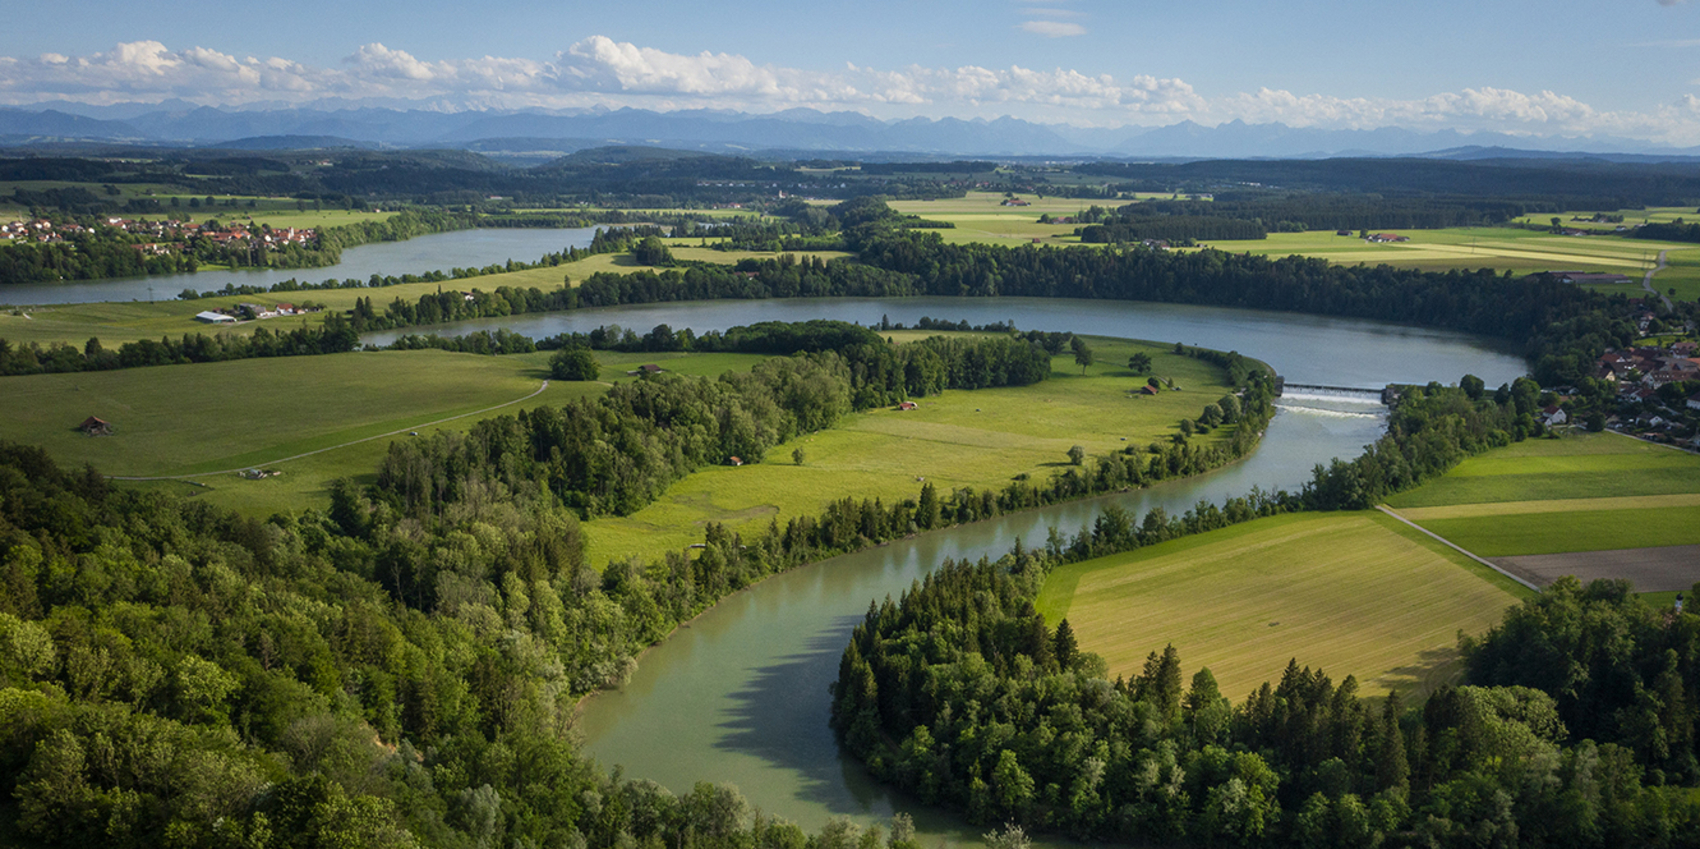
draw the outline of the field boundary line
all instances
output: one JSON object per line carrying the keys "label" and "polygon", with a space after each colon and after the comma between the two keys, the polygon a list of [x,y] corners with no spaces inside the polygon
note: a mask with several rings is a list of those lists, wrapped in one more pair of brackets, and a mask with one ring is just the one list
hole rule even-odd
{"label": "field boundary line", "polygon": [[1407,525],[1521,585],[1536,592],[1541,592],[1541,588],[1521,577],[1512,573],[1441,536],[1420,526],[1383,504],[1376,507],[1381,512]]}
{"label": "field boundary line", "polygon": [[[260,465],[275,465],[375,440],[394,436],[424,427],[430,427],[472,416],[476,416],[526,401],[539,395],[549,387],[549,380],[545,379],[539,388],[523,397],[485,408],[342,443],[267,462]],[[106,476],[108,480],[139,481],[180,480],[192,478],[236,473],[255,466],[248,465],[242,467],[224,470],[176,475],[146,476]]]}

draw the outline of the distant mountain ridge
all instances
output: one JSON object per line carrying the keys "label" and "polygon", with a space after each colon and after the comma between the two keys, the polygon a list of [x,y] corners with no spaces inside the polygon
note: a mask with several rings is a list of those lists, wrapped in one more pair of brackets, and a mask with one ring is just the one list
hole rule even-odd
{"label": "distant mountain ridge", "polygon": [[1082,158],[1317,158],[1338,156],[1475,155],[1463,152],[1487,150],[1502,158],[1549,155],[1605,154],[1672,159],[1700,155],[1700,148],[1674,149],[1623,138],[1518,137],[1499,133],[1419,132],[1405,129],[1333,130],[1233,121],[1210,128],[1187,120],[1164,127],[1088,128],[1043,124],[1006,116],[996,119],[920,118],[886,121],[851,112],[825,112],[801,108],[766,114],[704,110],[654,111],[628,108],[545,111],[457,111],[332,103],[315,106],[231,109],[200,106],[179,100],[156,104],[87,105],[67,102],[0,108],[0,141],[17,146],[38,142],[97,141],[241,149],[276,149],[295,140],[314,147],[369,146],[507,151],[522,159],[606,145],[648,145],[717,153],[814,152],[825,155],[876,152],[925,156],[1048,156]]}

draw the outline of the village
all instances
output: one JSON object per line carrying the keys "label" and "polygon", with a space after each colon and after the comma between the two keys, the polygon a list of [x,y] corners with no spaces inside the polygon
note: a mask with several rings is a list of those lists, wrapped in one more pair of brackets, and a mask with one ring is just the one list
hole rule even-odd
{"label": "village", "polygon": [[269,250],[278,250],[291,245],[311,248],[317,244],[318,232],[312,228],[274,228],[266,224],[221,223],[211,219],[203,223],[170,219],[130,219],[119,217],[105,217],[92,224],[38,218],[20,221],[0,222],[0,238],[21,242],[48,244],[68,242],[86,236],[105,236],[117,233],[152,241],[138,241],[133,246],[144,254],[161,255],[181,252],[186,243],[199,239],[223,247],[239,241]]}
{"label": "village", "polygon": [[[1692,340],[1680,340],[1664,346],[1650,345],[1608,350],[1597,359],[1591,377],[1615,389],[1616,413],[1603,418],[1604,428],[1692,451],[1700,451],[1700,356],[1700,344]],[[1575,426],[1583,423],[1572,420],[1562,396],[1542,408],[1538,417],[1543,425],[1549,427]],[[1561,386],[1560,395],[1570,394]]]}

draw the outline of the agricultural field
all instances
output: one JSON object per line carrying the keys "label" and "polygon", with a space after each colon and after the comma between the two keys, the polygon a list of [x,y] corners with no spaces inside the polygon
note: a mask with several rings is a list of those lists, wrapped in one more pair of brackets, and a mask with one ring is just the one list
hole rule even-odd
{"label": "agricultural field", "polygon": [[[192,476],[183,480],[126,483],[137,487],[187,492],[255,516],[324,505],[328,483],[343,476],[367,481],[391,441],[440,429],[463,430],[478,418],[599,393],[641,364],[654,363],[671,372],[706,377],[751,368],[763,355],[598,352],[602,383],[553,383],[535,396],[546,375],[548,353],[495,357],[427,350],[286,358],[9,378],[0,429],[8,439],[44,446],[62,465],[92,464],[108,475],[149,478]],[[848,495],[897,499],[916,496],[922,476],[946,492],[958,486],[999,487],[1016,474],[1048,475],[1063,466],[1073,444],[1097,455],[1170,437],[1183,417],[1191,417],[1230,389],[1218,368],[1154,345],[1094,338],[1097,362],[1084,376],[1069,354],[1054,359],[1052,380],[1033,387],[946,392],[911,411],[878,410],[851,415],[841,426],[776,448],[763,463],[704,470],[676,484],[660,501],[630,517],[598,519],[586,525],[592,564],[635,555],[646,558],[699,541],[702,526],[711,520],[738,527],[817,511],[828,501]],[[1128,390],[1145,382],[1122,366],[1136,349],[1152,354],[1157,375],[1173,379],[1179,388],[1154,397],[1130,397]],[[114,436],[87,438],[75,427],[91,414],[116,425]],[[282,475],[249,481],[232,472],[250,468],[277,469]],[[907,342],[935,333],[907,330],[890,335]],[[801,467],[791,460],[796,447],[807,455]],[[1232,431],[1221,430],[1195,439],[1222,439]]]}
{"label": "agricultural field", "polygon": [[[1570,570],[1594,576],[1629,577],[1648,590],[1687,587],[1700,577],[1693,569],[1694,553],[1671,547],[1700,545],[1700,457],[1610,432],[1531,440],[1467,459],[1446,475],[1422,487],[1388,499],[1389,506],[1413,522],[1540,584]],[[1551,555],[1575,554],[1569,560]]]}
{"label": "agricultural field", "polygon": [[1041,197],[1030,194],[1019,195],[1031,205],[1016,207],[1003,206],[1004,193],[970,192],[963,198],[927,200],[892,201],[889,205],[902,214],[954,223],[955,229],[934,230],[949,244],[982,243],[1010,246],[1035,243],[1080,245],[1078,238],[1072,235],[1078,224],[1038,224],[1040,215],[1072,216],[1085,210],[1095,203],[1108,209],[1121,205],[1123,201]]}
{"label": "agricultural field", "polygon": [[[496,357],[433,351],[410,351],[285,358],[6,378],[7,404],[0,406],[0,431],[9,440],[42,446],[63,466],[91,463],[108,475],[145,477],[195,475],[196,484],[166,481],[152,486],[187,492],[252,515],[325,506],[326,484],[340,476],[369,477],[392,439],[439,429],[463,430],[480,415],[495,415],[605,391],[605,385],[552,382],[540,395],[548,354]],[[86,437],[75,428],[91,414],[114,424],[116,433],[103,437]],[[204,474],[254,467],[283,471],[283,475],[247,481],[233,474]],[[522,404],[489,410],[522,399]]]}
{"label": "agricultural field", "polygon": [[[1650,207],[1644,208],[1609,210],[1573,210],[1560,213],[1539,213],[1527,215],[1514,219],[1515,223],[1525,224],[1541,227],[1550,227],[1554,217],[1561,218],[1560,227],[1601,232],[1614,232],[1618,226],[1632,226],[1644,223],[1672,223],[1679,219],[1694,220],[1697,216],[1695,207]],[[1622,216],[1622,222],[1606,222],[1596,223],[1588,220],[1597,214]]]}
{"label": "agricultural field", "polygon": [[1397,692],[1406,697],[1419,696],[1457,677],[1457,633],[1480,633],[1499,621],[1504,611],[1529,591],[1389,518],[1370,512],[1282,515],[1116,555],[1059,567],[1047,580],[1037,604],[1049,622],[1067,618],[1082,648],[1104,656],[1112,677],[1138,675],[1148,654],[1174,644],[1188,677],[1202,665],[1211,668],[1224,694],[1237,702],[1263,682],[1277,680],[1290,659],[1327,672],[1335,681],[1356,675],[1362,696]]}
{"label": "agricultural field", "polygon": [[[766,527],[767,521],[817,513],[826,503],[846,496],[892,500],[917,497],[925,479],[943,493],[964,486],[1001,488],[1015,475],[1026,474],[1041,480],[1065,467],[1068,448],[1078,444],[1093,456],[1172,437],[1182,417],[1192,417],[1231,389],[1220,369],[1151,344],[1094,337],[1092,343],[1097,362],[1084,377],[1070,354],[1054,358],[1052,379],[1035,386],[947,392],[938,397],[919,399],[920,409],[902,412],[886,409],[853,414],[832,430],[810,435],[773,449],[762,464],[705,469],[672,486],[659,500],[631,516],[602,518],[586,524],[587,562],[597,566],[634,555],[645,559],[700,541],[703,526],[714,521],[745,532]],[[1146,382],[1123,365],[1137,349],[1152,354],[1155,374],[1174,379],[1180,390],[1146,398],[1131,398],[1127,391]],[[798,447],[806,453],[803,465],[794,464],[791,454]],[[1224,428],[1200,439],[1224,439],[1232,430]]]}
{"label": "agricultural field", "polygon": [[[1551,270],[1582,270],[1615,272],[1637,277],[1652,267],[1660,250],[1692,248],[1685,244],[1606,237],[1575,237],[1509,228],[1485,227],[1396,231],[1411,241],[1373,244],[1352,236],[1340,236],[1329,230],[1300,233],[1272,233],[1264,240],[1236,241],[1214,240],[1209,245],[1225,251],[1273,256],[1306,255],[1342,264],[1381,264],[1433,270],[1456,268],[1490,268],[1520,272]],[[1639,285],[1617,289],[1640,291]]]}

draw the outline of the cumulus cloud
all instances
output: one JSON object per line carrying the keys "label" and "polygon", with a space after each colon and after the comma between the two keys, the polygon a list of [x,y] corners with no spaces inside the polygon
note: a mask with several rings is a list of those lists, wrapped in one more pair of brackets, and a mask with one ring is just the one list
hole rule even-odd
{"label": "cumulus cloud", "polygon": [[[1215,97],[1203,96],[1184,80],[1151,75],[1113,76],[1070,69],[984,66],[875,68],[847,64],[839,70],[811,70],[758,63],[743,55],[707,52],[683,55],[593,35],[544,60],[498,57],[428,60],[380,43],[367,44],[332,67],[311,66],[283,58],[240,57],[200,46],[175,51],[158,41],[129,42],[89,56],[0,57],[0,102],[16,105],[63,98],[98,104],[178,98],[213,105],[309,102],[327,97],[415,102],[445,109],[548,107],[722,108],[761,112],[797,107],[858,110],[882,117],[996,117],[1001,115],[1101,126],[1170,123],[1187,118],[1207,125],[1235,119],[1334,129],[1362,129],[1387,126],[1574,135],[1629,135],[1681,144],[1700,144],[1700,99],[1691,97],[1645,112],[1604,111],[1557,91],[1524,92],[1485,86],[1404,99],[1340,96],[1265,88]],[[1034,21],[1022,28],[1048,35],[1078,34],[1085,29],[1067,21]]]}
{"label": "cumulus cloud", "polygon": [[1077,23],[1049,20],[1031,20],[1021,23],[1019,28],[1027,32],[1050,37],[1063,37],[1084,35],[1086,31],[1085,27]]}

